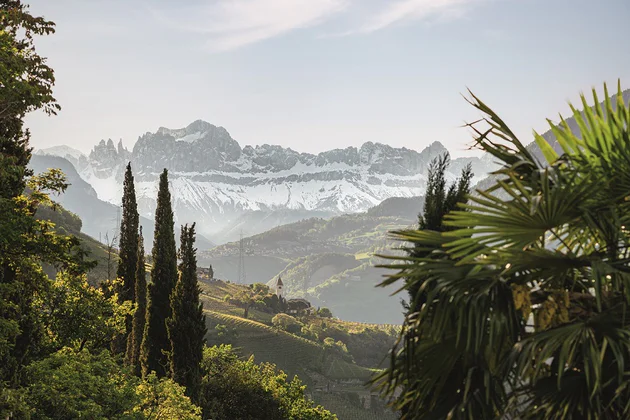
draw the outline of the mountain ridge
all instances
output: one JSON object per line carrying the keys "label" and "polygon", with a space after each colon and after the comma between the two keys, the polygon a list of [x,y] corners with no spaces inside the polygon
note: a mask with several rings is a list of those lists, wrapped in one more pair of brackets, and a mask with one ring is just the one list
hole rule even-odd
{"label": "mountain ridge", "polygon": [[[433,158],[449,151],[439,142],[435,141],[420,151],[394,147],[381,143],[366,142],[362,146],[328,150],[317,154],[303,153],[276,145],[241,146],[225,129],[201,120],[197,120],[182,128],[172,129],[164,127],[141,135],[131,151],[123,147],[121,142],[116,146],[112,140],[101,140],[88,155],[75,156],[77,151],[43,149],[38,154],[64,154],[73,158],[80,176],[96,190],[99,199],[119,205],[125,164],[130,160],[134,171],[140,214],[150,219],[155,209],[156,190],[155,181],[164,168],[168,169],[174,208],[179,223],[197,222],[200,232],[219,244],[237,239],[245,220],[255,220],[254,224],[244,227],[247,236],[266,231],[281,224],[319,216],[362,212],[392,197],[414,197],[424,194],[428,166]],[[493,169],[492,162],[484,157],[455,158],[447,175],[451,180],[457,177],[463,166],[470,163],[479,179]]]}

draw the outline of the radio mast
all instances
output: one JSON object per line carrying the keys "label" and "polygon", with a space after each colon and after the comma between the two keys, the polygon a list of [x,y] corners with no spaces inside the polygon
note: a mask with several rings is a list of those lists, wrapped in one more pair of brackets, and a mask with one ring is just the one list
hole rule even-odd
{"label": "radio mast", "polygon": [[245,249],[243,236],[242,229],[241,231],[239,245],[239,249],[238,272],[238,278],[237,283],[242,284],[246,284],[245,258]]}

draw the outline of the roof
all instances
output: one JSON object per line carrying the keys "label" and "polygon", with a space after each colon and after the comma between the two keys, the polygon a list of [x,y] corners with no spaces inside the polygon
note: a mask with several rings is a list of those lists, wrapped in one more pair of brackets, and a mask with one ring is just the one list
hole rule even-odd
{"label": "roof", "polygon": [[280,277],[278,277],[278,279],[276,283],[276,286],[283,286],[283,283]]}

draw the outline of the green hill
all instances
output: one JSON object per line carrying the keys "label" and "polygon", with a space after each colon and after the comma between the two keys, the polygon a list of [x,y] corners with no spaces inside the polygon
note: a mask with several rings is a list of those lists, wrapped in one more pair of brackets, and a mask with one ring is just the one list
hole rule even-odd
{"label": "green hill", "polygon": [[[396,329],[389,326],[369,325],[313,316],[298,316],[297,320],[302,326],[302,334],[293,334],[272,325],[273,314],[254,308],[249,310],[249,319],[242,318],[244,309],[233,303],[229,297],[248,290],[247,286],[215,280],[201,284],[203,302],[209,330],[207,341],[209,345],[224,343],[230,343],[239,350],[243,357],[253,356],[257,362],[272,362],[290,376],[297,375],[308,386],[307,391],[316,402],[335,412],[341,420],[360,418],[394,419],[396,415],[386,409],[383,402],[364,385],[378,369],[378,365],[385,357],[397,334]],[[374,402],[370,408],[365,408],[366,398]],[[330,346],[331,339],[338,344]]]}
{"label": "green hill", "polygon": [[[389,291],[373,288],[381,279],[382,272],[367,264],[374,253],[388,252],[394,244],[389,237],[387,232],[408,227],[416,223],[417,211],[412,210],[422,203],[422,198],[416,198],[389,200],[366,213],[338,216],[328,220],[313,218],[281,226],[260,234],[244,239],[244,258],[247,283],[261,282],[273,286],[278,276],[282,277],[287,297],[307,297],[315,305],[328,307],[335,313],[347,320],[375,323],[400,323],[400,297],[389,297]],[[238,241],[216,247],[199,255],[200,265],[212,264],[217,277],[235,281],[238,277],[238,266],[240,247]],[[361,266],[361,270],[349,274],[350,282],[344,276],[349,271]],[[398,208],[401,200],[407,210],[401,212]]]}

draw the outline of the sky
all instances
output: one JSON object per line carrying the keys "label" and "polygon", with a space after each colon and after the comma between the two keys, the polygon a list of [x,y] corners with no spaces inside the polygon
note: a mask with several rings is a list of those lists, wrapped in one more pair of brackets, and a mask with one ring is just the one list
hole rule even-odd
{"label": "sky", "polygon": [[604,81],[614,90],[619,78],[624,89],[630,88],[630,54],[626,51],[630,32],[630,0],[116,0],[28,0],[31,12],[56,22],[56,34],[36,39],[36,47],[56,72],[55,96],[63,110],[52,118],[36,112],[26,119],[32,134],[31,144],[37,148],[65,144],[87,153],[101,139],[121,140],[130,149],[141,134],[156,131],[159,127],[180,128],[199,118],[226,129],[241,145],[278,144],[302,152],[315,153],[334,148],[357,146],[369,141],[420,150],[434,141],[440,141],[456,156],[470,155],[471,133],[461,126],[481,116],[464,99],[468,88],[493,108],[527,144],[532,139],[532,130],[547,131],[546,117],[558,121],[558,113],[568,114],[567,101],[578,102],[580,91],[589,92],[593,86],[601,92]]}

